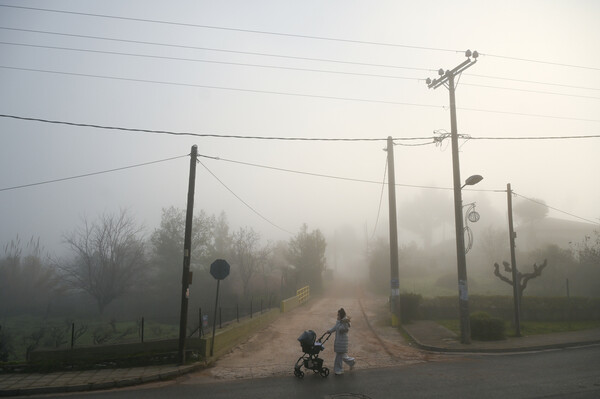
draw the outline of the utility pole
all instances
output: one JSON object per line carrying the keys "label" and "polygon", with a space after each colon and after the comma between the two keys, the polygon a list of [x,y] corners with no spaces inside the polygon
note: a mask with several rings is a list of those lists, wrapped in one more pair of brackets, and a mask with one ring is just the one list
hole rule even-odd
{"label": "utility pole", "polygon": [[395,180],[394,163],[393,140],[390,135],[387,139],[388,173],[389,214],[389,231],[390,261],[391,278],[390,283],[391,289],[390,306],[392,317],[391,322],[394,327],[398,326],[400,322],[399,276],[398,246],[397,223],[396,201],[395,188]]}
{"label": "utility pole", "polygon": [[179,338],[178,353],[180,364],[185,364],[185,343],[187,331],[187,320],[189,293],[190,277],[191,245],[193,213],[197,154],[197,145],[193,145],[191,149],[191,154],[187,203],[186,220],[184,240],[184,250],[182,280],[181,302],[180,321]]}
{"label": "utility pole", "polygon": [[516,234],[514,231],[513,223],[512,200],[512,193],[510,182],[507,186],[508,221],[509,225],[509,238],[511,258],[514,303],[515,323],[515,334],[519,337],[521,336],[520,315],[520,304],[518,275],[515,250],[515,242]]}
{"label": "utility pole", "polygon": [[452,151],[455,218],[456,243],[459,299],[459,312],[461,336],[461,343],[466,344],[471,344],[470,329],[467,276],[466,265],[466,257],[464,241],[464,231],[462,211],[462,200],[458,145],[458,140],[455,95],[455,76],[461,73],[475,63],[479,54],[476,51],[472,53],[468,49],[465,55],[468,59],[463,62],[451,70],[446,70],[440,69],[438,72],[440,78],[432,80],[428,78],[426,82],[429,88],[435,89],[442,85],[446,86],[449,90],[450,102],[451,126],[451,137]]}

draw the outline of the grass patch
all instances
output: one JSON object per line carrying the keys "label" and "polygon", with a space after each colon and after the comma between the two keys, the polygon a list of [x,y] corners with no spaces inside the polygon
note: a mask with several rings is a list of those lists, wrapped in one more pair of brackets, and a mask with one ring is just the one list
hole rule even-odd
{"label": "grass patch", "polygon": [[[595,328],[600,328],[600,320],[593,321],[573,321],[545,322],[527,321],[521,323],[521,332],[525,335],[536,335],[553,333],[575,331],[590,329]],[[434,320],[439,324],[460,335],[460,326],[458,320]],[[511,323],[507,322],[506,331],[508,336],[514,337],[514,328]]]}

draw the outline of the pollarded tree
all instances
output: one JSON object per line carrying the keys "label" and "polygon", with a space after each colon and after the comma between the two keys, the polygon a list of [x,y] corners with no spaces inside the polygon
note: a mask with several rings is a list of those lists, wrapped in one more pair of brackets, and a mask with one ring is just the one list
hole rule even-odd
{"label": "pollarded tree", "polygon": [[74,259],[60,266],[65,281],[71,288],[84,291],[94,298],[101,314],[111,302],[129,292],[135,284],[139,284],[146,268],[142,227],[138,225],[126,210],[121,210],[119,214],[103,214],[93,223],[84,218],[81,226],[65,237],[65,240],[74,252]]}
{"label": "pollarded tree", "polygon": [[547,265],[547,260],[545,259],[543,263],[539,266],[535,262],[533,266],[533,271],[529,273],[522,273],[517,270],[516,275],[517,282],[513,281],[512,276],[512,265],[504,260],[503,262],[504,270],[510,277],[505,276],[500,272],[500,268],[498,263],[494,263],[494,274],[496,277],[512,286],[517,283],[517,290],[519,298],[519,302],[522,299],[523,293],[526,288],[528,283],[530,280],[541,276],[543,270]]}
{"label": "pollarded tree", "polygon": [[326,268],[326,263],[325,252],[327,244],[325,238],[318,228],[309,233],[307,225],[303,224],[298,234],[289,241],[288,261],[297,269],[299,276],[300,284],[309,284],[311,287],[311,291],[318,293],[322,292],[323,288],[322,281],[322,274]]}

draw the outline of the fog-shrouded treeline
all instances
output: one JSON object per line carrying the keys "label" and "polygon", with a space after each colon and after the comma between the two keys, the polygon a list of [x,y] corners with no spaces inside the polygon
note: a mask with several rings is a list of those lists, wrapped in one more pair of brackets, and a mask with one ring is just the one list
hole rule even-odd
{"label": "fog-shrouded treeline", "polygon": [[[530,280],[524,295],[539,296],[567,296],[600,297],[600,230],[596,230],[591,235],[575,236],[566,248],[553,243],[545,243],[534,249],[516,249],[517,270],[521,273],[531,273],[546,260],[547,264],[540,275]],[[426,296],[445,295],[456,295],[458,291],[457,278],[455,241],[449,240],[425,249],[415,244],[399,245],[399,269],[401,290]],[[478,243],[467,254],[468,283],[469,293],[487,295],[512,295],[512,288],[494,275],[494,263],[511,262],[507,231],[490,227],[477,236]],[[368,257],[370,287],[380,293],[389,293],[390,265],[389,243],[385,240],[380,239],[371,244]],[[502,273],[511,280],[512,276],[501,267]]]}
{"label": "fog-shrouded treeline", "polygon": [[[0,256],[0,318],[23,314],[47,317],[136,319],[142,316],[176,323],[179,318],[182,286],[183,254],[186,211],[171,207],[163,209],[160,225],[148,234],[126,209],[114,214],[102,214],[93,219],[83,219],[78,227],[63,236],[69,255],[58,257],[48,254],[36,239],[24,240],[17,237],[5,245]],[[201,210],[194,215],[192,233],[191,268],[193,275],[189,298],[190,314],[204,306],[204,313],[215,304],[216,280],[209,274],[210,264],[217,259],[226,259],[231,266],[231,273],[220,285],[219,305],[223,307],[243,307],[254,306],[254,312],[261,306],[278,306],[279,299],[295,295],[296,289],[309,284],[316,293],[322,290],[322,273],[325,268],[326,241],[319,229],[311,230],[304,224],[289,241],[265,243],[257,232],[250,227],[243,227],[231,232],[225,213],[210,216]]]}
{"label": "fog-shrouded treeline", "polygon": [[[16,238],[4,244],[0,256],[0,317],[24,314],[78,318],[89,317],[135,319],[143,316],[176,324],[179,317],[185,224],[185,210],[172,207],[163,209],[160,224],[150,231],[143,229],[127,210],[83,220],[72,230],[62,236],[68,254],[59,257],[48,254],[38,240]],[[224,307],[277,306],[277,301],[295,294],[296,289],[308,284],[316,294],[328,289],[322,285],[334,278],[357,278],[367,282],[374,291],[388,295],[390,279],[389,244],[387,236],[364,241],[351,227],[343,228],[327,239],[318,228],[313,230],[304,225],[287,241],[269,242],[250,226],[231,229],[225,213],[210,215],[199,209],[193,219],[191,267],[194,276],[190,287],[189,306],[191,315],[201,308],[206,312],[214,307],[216,282],[209,272],[210,264],[217,259],[225,259],[231,264],[231,274],[220,286],[220,305]],[[518,235],[516,259],[519,272],[528,273],[547,259],[547,266],[540,275],[529,283],[525,295],[548,296],[600,296],[600,233],[590,225],[580,226],[570,222],[546,217],[547,208],[540,199],[534,207],[516,204],[515,212]],[[427,296],[457,294],[456,249],[453,234],[444,234],[441,239],[433,232],[452,229],[452,220],[439,204],[448,201],[443,195],[432,199],[441,210],[416,214],[425,199],[421,198],[400,208],[399,276],[401,290]],[[506,228],[490,224],[474,227],[474,245],[467,255],[467,266],[470,294],[512,295],[511,288],[494,275],[494,263],[511,262]],[[410,230],[418,240],[406,239]]]}

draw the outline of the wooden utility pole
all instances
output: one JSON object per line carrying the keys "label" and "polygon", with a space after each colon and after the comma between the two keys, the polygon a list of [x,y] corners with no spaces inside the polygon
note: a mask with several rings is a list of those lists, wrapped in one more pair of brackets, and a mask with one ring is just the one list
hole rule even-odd
{"label": "wooden utility pole", "polygon": [[390,135],[387,140],[388,174],[389,213],[389,235],[390,257],[390,267],[391,275],[390,284],[391,290],[390,303],[392,318],[392,326],[398,326],[400,322],[399,276],[398,244],[397,223],[396,201],[395,188],[395,182],[393,140]]}
{"label": "wooden utility pole", "polygon": [[508,221],[509,225],[509,239],[511,256],[513,289],[514,302],[515,324],[515,332],[516,336],[521,336],[520,315],[520,304],[519,283],[515,250],[515,242],[516,234],[514,231],[513,223],[512,200],[512,194],[511,185],[510,182],[507,186]]}
{"label": "wooden utility pole", "polygon": [[451,70],[446,70],[440,69],[438,72],[440,78],[432,80],[428,78],[426,82],[429,88],[436,88],[443,85],[447,87],[449,91],[449,95],[451,123],[451,140],[452,148],[455,219],[456,241],[459,306],[459,316],[461,335],[461,343],[466,344],[471,344],[471,336],[470,327],[466,262],[466,257],[464,241],[464,230],[462,208],[462,200],[458,145],[457,119],[456,115],[455,94],[455,77],[471,66],[475,64],[479,55],[476,51],[474,52],[467,50],[465,54],[467,59]]}
{"label": "wooden utility pole", "polygon": [[190,277],[191,245],[193,213],[196,169],[197,159],[197,145],[193,145],[191,149],[191,154],[187,203],[186,220],[184,242],[184,249],[181,298],[180,323],[178,353],[180,364],[185,364],[185,343],[187,331],[187,320],[189,293]]}

